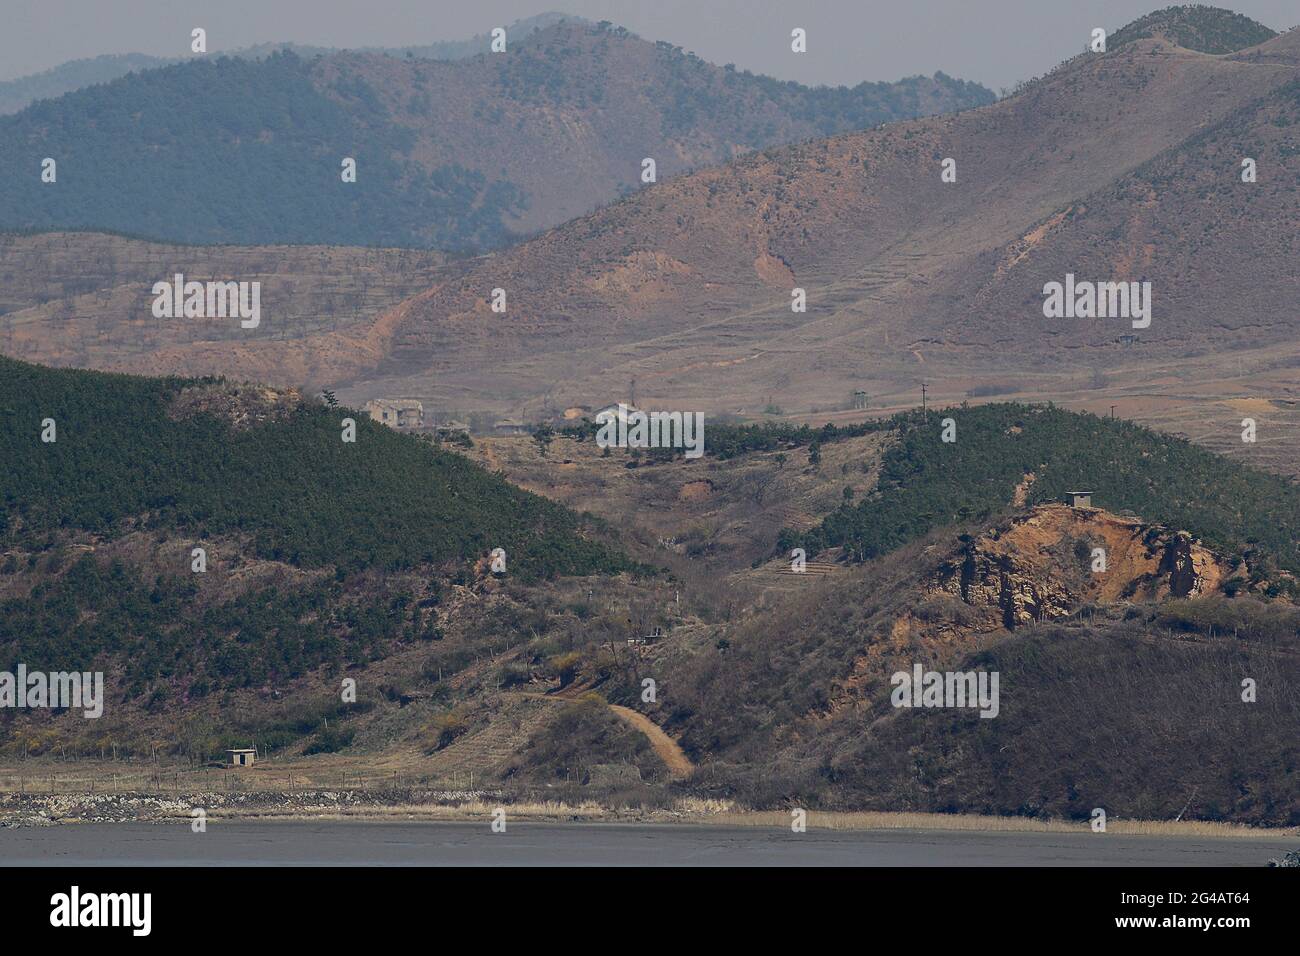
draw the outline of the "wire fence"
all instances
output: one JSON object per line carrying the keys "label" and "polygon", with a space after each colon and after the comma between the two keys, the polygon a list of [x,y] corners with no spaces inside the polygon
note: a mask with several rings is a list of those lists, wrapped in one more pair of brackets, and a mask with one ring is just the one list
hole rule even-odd
{"label": "wire fence", "polygon": [[206,792],[289,792],[301,790],[341,790],[379,792],[418,789],[457,791],[471,790],[487,782],[481,774],[465,771],[434,775],[348,769],[313,769],[307,772],[270,767],[254,766],[226,769],[203,768],[199,769],[129,768],[111,772],[54,771],[46,769],[0,772],[0,793],[73,795],[114,793],[151,794]]}

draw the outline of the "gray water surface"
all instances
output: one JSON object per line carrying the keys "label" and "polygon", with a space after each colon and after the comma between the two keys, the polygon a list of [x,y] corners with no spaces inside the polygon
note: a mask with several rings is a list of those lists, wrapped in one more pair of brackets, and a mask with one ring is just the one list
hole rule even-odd
{"label": "gray water surface", "polygon": [[0,829],[0,865],[204,865],[641,866],[771,866],[775,865],[980,866],[1258,866],[1300,845],[1300,838],[1229,838],[1130,836],[1087,833],[1034,833],[904,830],[873,831],[811,831],[801,834],[776,829],[685,825],[546,823],[510,823],[505,834],[492,833],[486,820],[482,823],[446,822],[210,822],[206,833],[192,833],[189,824],[72,824],[49,827]]}

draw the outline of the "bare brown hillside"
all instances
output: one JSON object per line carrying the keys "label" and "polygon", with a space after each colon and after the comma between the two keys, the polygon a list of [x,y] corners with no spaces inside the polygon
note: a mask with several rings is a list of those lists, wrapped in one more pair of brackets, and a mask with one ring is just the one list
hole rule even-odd
{"label": "bare brown hillside", "polygon": [[[438,281],[447,257],[432,251],[313,246],[174,246],[96,233],[46,233],[34,235],[0,235],[0,347],[5,354],[48,365],[66,365],[142,373],[217,374],[290,385],[355,373],[361,361],[377,361],[384,350],[365,347],[375,317]],[[188,280],[261,282],[261,325],[244,330],[236,320],[155,317],[152,312],[154,282],[171,280],[178,271]],[[330,371],[330,344],[347,355],[342,368]]]}
{"label": "bare brown hillside", "polygon": [[[63,290],[43,306],[5,301],[0,343],[22,358],[136,371],[215,372],[285,384],[333,387],[355,405],[375,396],[414,395],[432,409],[530,419],[557,408],[615,401],[635,378],[642,405],[754,414],[772,401],[796,418],[835,418],[860,388],[883,410],[915,405],[923,380],[937,404],[995,396],[1047,400],[1144,422],[1284,473],[1300,472],[1300,339],[1295,334],[1297,203],[1300,31],[1224,56],[1176,46],[1187,24],[1156,18],[1104,55],[1082,54],[1008,99],[978,110],[899,123],[751,154],[724,165],[669,179],[503,252],[439,269],[389,253],[330,252],[292,288],[302,300],[277,306],[256,338],[151,320],[135,284],[80,277],[70,257],[49,271],[43,286],[19,279],[42,297]],[[665,84],[677,69],[739,95],[726,74],[650,44],[574,24],[549,30],[517,65],[555,79],[554,95],[582,112],[582,123],[565,119],[527,93],[498,118],[452,111],[428,133],[418,90],[436,83],[518,85],[518,76],[490,63],[440,64],[367,56],[328,58],[314,67],[329,90],[353,75],[371,77],[387,108],[418,137],[418,153],[433,165],[460,151],[489,148],[516,172],[589,187],[641,150],[604,125],[613,100],[592,100],[605,86],[632,117],[646,92],[622,88],[611,62],[639,63]],[[1139,331],[1126,319],[1046,319],[1042,313],[1042,286],[1071,273],[1085,279],[1152,282],[1153,322]],[[492,132],[521,121],[538,137],[606,144],[601,159],[504,150]],[[689,138],[700,153],[660,163],[661,179],[692,164],[728,159],[742,129]],[[1240,442],[1241,420],[1249,415],[1260,425],[1256,444]],[[1257,182],[1242,183],[1240,161],[1248,153],[1258,164]],[[508,296],[505,314],[491,312],[488,299],[498,287]],[[791,291],[807,290],[807,313],[791,312]],[[956,160],[957,182],[941,182],[940,161]],[[571,215],[579,206],[556,200],[547,215]],[[7,260],[27,256],[17,239]]]}
{"label": "bare brown hillside", "polygon": [[1226,562],[1188,534],[1090,508],[1081,509],[1058,505],[1042,505],[1014,518],[1010,525],[979,536],[937,569],[932,578],[934,593],[949,593],[975,609],[1000,615],[999,625],[1010,629],[1024,624],[1069,615],[1086,601],[1110,605],[1119,601],[1198,597],[1216,593],[1235,572]]}
{"label": "bare brown hillside", "polygon": [[[918,120],[774,151],[665,183],[481,263],[423,300],[402,323],[387,361],[353,390],[410,393],[438,402],[540,410],[543,396],[558,405],[608,401],[634,378],[644,403],[754,413],[771,397],[789,409],[841,407],[858,387],[883,404],[914,404],[920,380],[947,401],[992,394],[1044,395],[1082,405],[1120,398],[1122,413],[1241,451],[1229,399],[1295,400],[1295,190],[1299,34],[1292,32],[1233,56],[1209,55],[1144,38],[1105,55],[1078,57],[1008,101],[959,115]],[[1155,316],[1149,329],[1134,330],[1126,319],[1051,320],[1042,315],[1042,286],[1069,273],[1100,280],[1151,281]],[[1257,183],[1240,182],[1240,158],[1252,152],[1261,172]],[[492,314],[486,303],[493,287],[508,290],[508,314]],[[1282,405],[1283,417],[1269,440],[1300,434]],[[957,160],[957,183],[940,182],[940,159]],[[808,312],[791,312],[791,289],[807,289]]]}
{"label": "bare brown hillside", "polygon": [[871,492],[877,484],[881,452],[890,438],[883,432],[826,444],[819,466],[810,463],[807,449],[752,454],[721,461],[710,457],[662,462],[631,458],[626,449],[613,449],[607,457],[593,441],[556,440],[543,457],[537,442],[528,437],[479,438],[467,455],[490,471],[501,471],[511,482],[574,509],[595,514],[618,529],[621,543],[649,561],[702,566],[701,576],[730,575],[770,556],[775,535],[784,527],[808,530],[843,502],[846,487],[860,497]]}

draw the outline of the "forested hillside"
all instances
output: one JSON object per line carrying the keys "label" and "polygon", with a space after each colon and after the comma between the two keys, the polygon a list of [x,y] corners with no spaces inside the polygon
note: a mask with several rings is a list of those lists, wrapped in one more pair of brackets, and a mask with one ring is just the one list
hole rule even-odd
{"label": "forested hillside", "polygon": [[[0,82],[0,115],[17,112],[36,100],[52,98],[98,83],[106,83],[129,73],[171,65],[193,58],[186,47],[186,56],[166,57],[136,53],[103,55],[70,61],[38,73]],[[384,53],[394,56],[441,60],[457,60],[472,57],[489,49],[489,34],[480,34],[467,39],[444,41],[388,49],[367,47],[364,52]],[[259,59],[278,51],[289,51],[306,58],[338,52],[334,49],[295,43],[265,43],[230,51],[220,50],[221,54],[246,59]],[[541,29],[563,20],[581,20],[551,11],[509,24],[508,33],[517,42]]]}
{"label": "forested hillside", "polygon": [[[538,574],[583,572],[606,566],[609,556],[574,537],[575,520],[566,510],[490,476],[464,459],[371,422],[363,413],[300,400],[272,412],[276,419],[242,429],[202,411],[204,389],[221,394],[220,384],[52,370],[0,358],[0,404],[2,423],[4,509],[10,537],[71,528],[111,534],[127,519],[141,520],[147,528],[198,534],[248,533],[258,556],[305,567],[407,567],[420,562],[465,561],[500,546],[519,553],[519,569]],[[356,443],[342,442],[340,422],[346,415],[357,421]],[[41,442],[41,419],[55,420],[57,441]],[[196,389],[194,413],[178,412],[176,401]]]}
{"label": "forested hillside", "polygon": [[[212,380],[153,379],[45,368],[0,358],[0,669],[21,661],[33,668],[68,669],[111,663],[127,694],[193,692],[296,678],[320,664],[362,663],[386,656],[398,643],[438,639],[438,607],[450,583],[471,584],[486,573],[486,560],[495,547],[505,549],[510,579],[525,581],[561,575],[611,573],[630,567],[624,559],[589,538],[575,515],[425,441],[378,426],[361,413],[284,393]],[[205,548],[207,567],[201,574],[193,568],[192,547]],[[344,417],[356,420],[356,443],[342,441]]]}
{"label": "forested hillside", "polygon": [[1108,48],[1115,48],[1141,39],[1163,37],[1184,48],[1214,55],[1222,55],[1263,43],[1277,35],[1275,31],[1248,17],[1225,9],[1201,5],[1175,5],[1153,12],[1130,23],[1112,34],[1108,41]]}
{"label": "forested hillside", "polygon": [[[1186,442],[1125,422],[1043,406],[996,404],[899,415],[890,420],[899,438],[885,454],[878,492],[855,504],[848,502],[807,535],[783,534],[782,547],[798,541],[811,552],[840,545],[862,560],[878,556],[939,527],[969,518],[986,518],[1005,509],[1023,484],[1026,504],[1064,500],[1067,491],[1091,490],[1094,504],[1115,512],[1129,510],[1150,521],[1192,531],[1211,545],[1229,553],[1265,551],[1284,569],[1300,572],[1300,544],[1294,532],[1300,525],[1300,490],[1292,480],[1260,472]],[[953,442],[943,441],[946,419],[952,419]],[[1266,574],[1270,561],[1259,555],[1260,574]]]}
{"label": "forested hillside", "polygon": [[[373,91],[363,83],[348,85],[331,98],[312,86],[309,62],[289,52],[277,52],[260,61],[229,58],[191,62],[131,75],[54,100],[42,101],[0,122],[0,165],[16,187],[0,198],[0,220],[14,228],[101,228],[147,237],[203,242],[466,246],[500,241],[502,214],[521,208],[522,197],[507,184],[489,184],[482,175],[451,162],[428,172],[399,159],[412,142],[411,134],[386,122]],[[343,189],[340,163],[344,156],[356,157],[364,173]],[[46,155],[58,161],[58,183],[44,184],[35,172]]]}
{"label": "forested hillside", "polygon": [[[976,634],[962,624],[963,604],[926,598],[915,591],[916,548],[897,561],[863,566],[842,581],[724,632],[724,638],[654,662],[665,705],[658,717],[698,763],[712,768],[698,780],[714,798],[733,797],[751,805],[960,812],[1086,820],[1094,807],[1103,806],[1112,818],[1225,820],[1259,825],[1294,826],[1300,821],[1300,780],[1295,773],[1300,707],[1294,688],[1300,676],[1300,613],[1289,604],[1215,598],[1136,608],[1115,607],[1008,633]],[[891,675],[921,660],[928,669],[1000,673],[1000,709],[996,720],[960,708],[900,709],[891,705]],[[1242,679],[1248,675],[1266,690],[1255,704],[1242,704]]]}

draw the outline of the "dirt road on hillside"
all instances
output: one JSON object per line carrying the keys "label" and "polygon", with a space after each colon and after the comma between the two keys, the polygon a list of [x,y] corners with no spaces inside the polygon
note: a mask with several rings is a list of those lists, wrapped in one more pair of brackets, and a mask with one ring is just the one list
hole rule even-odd
{"label": "dirt road on hillside", "polygon": [[610,710],[626,723],[646,736],[655,752],[664,763],[673,779],[683,779],[693,772],[694,766],[679,745],[656,724],[641,713],[621,705],[609,704]]}

